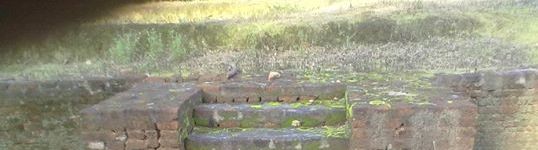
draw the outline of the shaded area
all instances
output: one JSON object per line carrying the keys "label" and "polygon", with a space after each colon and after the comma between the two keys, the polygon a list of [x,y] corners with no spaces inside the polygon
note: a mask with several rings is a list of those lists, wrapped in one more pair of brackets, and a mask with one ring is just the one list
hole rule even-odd
{"label": "shaded area", "polygon": [[72,25],[81,23],[87,20],[108,14],[112,10],[126,4],[137,3],[143,2],[143,0],[98,0],[84,1],[62,0],[49,1],[33,0],[19,1],[21,0],[6,0],[4,1],[0,1],[0,34],[0,44],[4,45],[17,43],[21,41],[29,41],[38,40],[53,31],[61,29]]}

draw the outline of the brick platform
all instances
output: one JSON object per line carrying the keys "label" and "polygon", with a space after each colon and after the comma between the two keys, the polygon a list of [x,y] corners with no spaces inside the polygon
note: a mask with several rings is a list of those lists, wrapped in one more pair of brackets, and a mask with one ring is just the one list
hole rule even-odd
{"label": "brick platform", "polygon": [[87,149],[183,149],[182,139],[186,137],[192,128],[192,109],[196,104],[201,103],[201,90],[192,84],[186,83],[182,84],[160,83],[145,83],[136,85],[132,89],[116,95],[103,102],[81,111],[82,115],[82,119],[81,126],[83,138],[87,145]]}
{"label": "brick platform", "polygon": [[282,102],[293,102],[301,100],[320,99],[332,99],[335,97],[343,97],[345,90],[345,86],[342,84],[328,83],[321,83],[317,84],[309,83],[298,83],[297,81],[285,80],[278,80],[273,82],[259,81],[229,82],[205,82],[198,85],[204,90],[204,102],[209,103],[256,103],[277,101]]}
{"label": "brick platform", "polygon": [[[433,89],[428,104],[400,102],[392,102],[387,105],[372,105],[359,87],[350,86],[346,88],[343,84],[318,84],[294,82],[289,79],[276,82],[236,81],[193,83],[140,83],[129,90],[118,94],[92,107],[82,110],[82,133],[88,149],[196,149],[196,144],[203,145],[204,140],[212,141],[212,147],[229,146],[221,148],[232,149],[239,146],[230,146],[230,143],[240,144],[244,141],[245,147],[262,147],[271,149],[271,145],[285,149],[295,149],[298,143],[309,145],[316,145],[320,149],[342,148],[355,150],[388,149],[474,149],[478,114],[479,110],[470,97],[458,94],[462,92],[445,92],[448,88]],[[195,122],[193,118],[194,108],[198,108],[202,118],[219,119],[221,112],[233,112],[230,119],[251,118],[250,123],[260,124],[256,117],[247,116],[249,111],[262,113],[261,117],[276,117],[276,120],[283,120],[290,115],[296,118],[281,126],[272,126],[270,130],[263,125],[252,125],[248,127],[256,127],[255,132],[237,132],[238,136],[223,128],[242,127],[236,124],[221,126],[224,124],[204,124],[218,131],[209,133],[191,132]],[[347,95],[344,107],[335,107],[333,112],[339,112],[337,116],[342,116],[342,110],[347,116],[347,124],[341,120],[332,127],[326,128],[321,124],[308,124],[302,119],[318,112],[311,111],[319,106],[309,105],[302,107],[296,107],[292,104],[313,100],[332,100],[344,96],[347,89]],[[330,136],[337,128],[339,133],[345,133],[336,140],[343,145],[331,143],[329,148],[318,144]],[[321,132],[279,132],[295,126],[293,122],[310,130],[321,128]],[[287,104],[267,107],[263,104],[256,107],[251,103],[265,103],[267,102],[282,102]],[[252,141],[258,134],[268,136],[256,141]],[[335,117],[324,117],[314,120],[322,122]],[[295,144],[294,148],[287,146],[286,142]],[[226,108],[214,103],[226,103]],[[213,140],[220,137],[231,137],[218,140]],[[281,140],[282,143],[270,143]],[[289,137],[289,139],[279,139],[282,137]],[[286,113],[291,110],[295,113]]]}
{"label": "brick platform", "polygon": [[0,80],[0,107],[6,107],[22,103],[31,103],[38,104],[68,100],[71,102],[79,104],[94,104],[116,93],[124,91],[132,87],[132,85],[144,79],[146,76],[138,75],[133,75],[129,76],[125,75],[123,76],[119,76],[107,78],[103,77],[86,78],[82,79],[60,80],[51,80],[39,81],[25,80],[21,81],[17,80],[6,80],[4,81]]}
{"label": "brick platform", "polygon": [[476,133],[476,129],[477,107],[467,99],[457,99],[438,97],[439,95],[432,97],[431,104],[416,104],[404,102],[395,102],[385,105],[372,105],[368,103],[369,99],[365,98],[362,91],[357,87],[348,87],[348,99],[351,104],[352,117],[350,121],[352,126],[351,149],[356,150],[387,149],[405,149],[409,150],[428,149],[438,149],[469,150],[474,148],[474,140]]}
{"label": "brick platform", "polygon": [[538,86],[538,70],[534,69],[519,69],[515,70],[497,72],[489,71],[476,73],[439,75],[435,83],[439,86],[448,87],[451,91],[462,93],[472,98],[474,103],[478,106],[478,133],[476,140],[475,149],[493,150],[497,149],[501,150],[510,149],[536,149],[538,146],[538,114],[538,97],[538,93],[536,89]]}

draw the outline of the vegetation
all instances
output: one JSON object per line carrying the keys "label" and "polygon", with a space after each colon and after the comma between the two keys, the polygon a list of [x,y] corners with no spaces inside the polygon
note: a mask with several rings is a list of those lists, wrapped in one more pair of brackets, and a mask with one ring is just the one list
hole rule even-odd
{"label": "vegetation", "polygon": [[[51,34],[43,40],[4,46],[0,47],[6,53],[2,55],[0,75],[4,76],[34,78],[49,78],[67,74],[79,74],[90,68],[97,68],[95,74],[99,75],[126,69],[151,74],[163,72],[178,73],[206,73],[210,70],[220,70],[224,63],[237,63],[248,72],[288,69],[309,70],[329,69],[360,71],[385,70],[434,69],[480,68],[487,67],[511,67],[535,63],[536,59],[533,54],[537,53],[536,25],[537,21],[536,4],[531,2],[511,2],[495,1],[470,3],[458,1],[451,2],[425,1],[409,2],[405,1],[357,2],[320,0],[305,6],[301,0],[281,2],[251,1],[246,2],[216,1],[170,2],[158,2],[139,5],[129,5],[116,11],[111,15]],[[318,56],[329,54],[328,60]]]}

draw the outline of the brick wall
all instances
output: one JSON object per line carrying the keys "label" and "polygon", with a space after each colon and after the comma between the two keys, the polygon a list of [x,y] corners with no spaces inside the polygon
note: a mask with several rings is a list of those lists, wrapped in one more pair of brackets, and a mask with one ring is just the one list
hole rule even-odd
{"label": "brick wall", "polygon": [[56,80],[34,81],[29,80],[21,81],[16,80],[0,81],[0,100],[0,106],[5,106],[16,105],[22,103],[34,103],[36,104],[52,102],[59,102],[67,100],[79,104],[94,104],[114,94],[128,89],[135,83],[142,80],[145,76],[117,76],[119,77],[103,78],[89,78],[77,80]]}
{"label": "brick wall", "polygon": [[538,87],[538,71],[534,69],[519,69],[517,70],[504,71],[496,72],[492,71],[454,75],[439,75],[434,83],[441,86],[449,87],[452,91],[462,93],[473,99],[473,101],[478,107],[478,134],[475,141],[475,149],[493,150],[497,149],[502,150],[508,149],[512,150],[531,149],[538,147],[538,97],[536,87]]}
{"label": "brick wall", "polygon": [[369,99],[363,96],[362,92],[356,87],[348,87],[348,99],[351,105],[351,125],[352,129],[351,144],[351,149],[356,150],[385,150],[390,149],[413,150],[424,149],[451,150],[468,150],[473,149],[476,131],[477,107],[467,99],[453,99],[449,97],[432,97],[430,104],[417,104],[405,102],[392,102],[385,105],[373,105],[368,103]]}
{"label": "brick wall", "polygon": [[204,103],[255,103],[276,101],[283,102],[294,102],[299,100],[322,99],[328,100],[338,96],[338,98],[343,97],[345,90],[345,86],[342,84],[331,83],[321,84],[298,83],[297,80],[288,80],[281,79],[271,82],[264,81],[224,82],[205,82],[198,85],[204,90]]}
{"label": "brick wall", "polygon": [[184,149],[183,140],[192,129],[193,125],[192,117],[193,107],[202,101],[201,91],[192,84],[186,83],[181,84],[169,83],[143,83],[135,85],[132,89],[118,94],[98,104],[80,111],[82,115],[81,130],[82,137],[86,145],[85,148],[98,150],[105,149],[112,149],[116,150],[125,149]]}

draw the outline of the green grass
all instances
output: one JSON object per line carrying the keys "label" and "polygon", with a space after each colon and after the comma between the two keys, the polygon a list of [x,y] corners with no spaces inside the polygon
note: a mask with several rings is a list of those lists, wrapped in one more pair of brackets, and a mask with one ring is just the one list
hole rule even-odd
{"label": "green grass", "polygon": [[532,58],[533,63],[538,63],[538,35],[538,17],[536,9],[526,8],[502,8],[495,10],[489,10],[478,12],[470,12],[469,14],[477,18],[484,23],[484,27],[479,29],[479,33],[484,36],[488,36],[497,37],[509,41],[520,44],[529,46],[532,50],[533,60]]}

